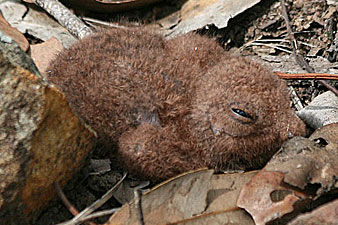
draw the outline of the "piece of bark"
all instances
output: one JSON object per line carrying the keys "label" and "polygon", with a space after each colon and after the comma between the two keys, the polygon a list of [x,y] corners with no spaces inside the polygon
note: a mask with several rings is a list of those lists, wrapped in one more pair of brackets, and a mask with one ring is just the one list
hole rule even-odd
{"label": "piece of bark", "polygon": [[82,167],[89,152],[92,148],[94,135],[90,129],[84,126],[80,120],[75,116],[65,99],[64,95],[54,87],[49,85],[39,74],[30,58],[15,45],[10,38],[2,36],[6,43],[0,41],[0,164],[0,224],[32,224],[32,221],[56,194],[52,183],[57,182],[62,186]]}

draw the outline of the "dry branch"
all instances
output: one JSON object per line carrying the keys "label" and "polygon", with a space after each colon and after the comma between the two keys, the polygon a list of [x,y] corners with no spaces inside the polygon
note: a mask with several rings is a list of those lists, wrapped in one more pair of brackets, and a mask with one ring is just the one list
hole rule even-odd
{"label": "dry branch", "polygon": [[35,3],[46,11],[51,15],[63,26],[72,34],[78,38],[82,39],[83,38],[88,35],[93,33],[93,32],[88,26],[84,24],[84,22],[74,15],[71,11],[58,1],[56,0],[36,0]]}

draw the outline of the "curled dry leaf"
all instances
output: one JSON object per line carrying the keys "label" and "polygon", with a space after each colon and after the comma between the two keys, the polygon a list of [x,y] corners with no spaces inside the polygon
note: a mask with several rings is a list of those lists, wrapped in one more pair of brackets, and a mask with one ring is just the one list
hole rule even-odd
{"label": "curled dry leaf", "polygon": [[[280,172],[270,172],[262,170],[254,177],[244,187],[241,192],[237,202],[238,206],[243,208],[250,213],[254,220],[257,225],[265,224],[270,221],[280,217],[280,216],[291,212],[294,210],[293,205],[296,202],[300,200],[303,196],[299,195],[298,197],[296,192],[285,187],[283,185],[284,174]],[[284,195],[284,198],[279,197]]]}
{"label": "curled dry leaf", "polygon": [[[146,224],[207,224],[220,225],[225,223],[230,224],[237,224],[250,225],[254,224],[250,216],[243,210],[236,206],[236,200],[243,185],[249,181],[257,172],[246,173],[228,174],[213,175],[213,170],[202,169],[180,175],[161,184],[146,193],[142,197],[142,208]],[[134,201],[125,205],[109,219],[106,225],[127,224],[138,224],[137,211]]]}
{"label": "curled dry leaf", "polygon": [[308,139],[301,137],[296,137],[285,143],[280,150],[271,160],[264,169],[257,174],[243,189],[237,202],[238,206],[246,209],[252,216],[257,224],[264,224],[270,221],[292,212],[296,214],[300,212],[294,209],[304,207],[301,203],[306,202],[313,201],[324,194],[337,188],[336,179],[338,168],[338,124],[331,124],[315,131]]}
{"label": "curled dry leaf", "polygon": [[0,31],[4,33],[6,35],[10,37],[16,42],[17,42],[21,49],[26,52],[28,50],[29,46],[29,44],[27,40],[22,33],[21,33],[16,29],[9,24],[3,17],[0,12]]}

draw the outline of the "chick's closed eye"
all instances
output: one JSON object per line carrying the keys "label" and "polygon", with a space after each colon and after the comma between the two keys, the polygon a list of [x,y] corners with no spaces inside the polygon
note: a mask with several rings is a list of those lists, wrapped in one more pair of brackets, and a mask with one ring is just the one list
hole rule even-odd
{"label": "chick's closed eye", "polygon": [[243,124],[245,124],[254,123],[256,120],[258,116],[256,114],[253,109],[249,109],[254,107],[247,106],[249,105],[247,104],[243,104],[236,102],[235,103],[231,103],[229,106],[231,112],[230,117],[235,120]]}

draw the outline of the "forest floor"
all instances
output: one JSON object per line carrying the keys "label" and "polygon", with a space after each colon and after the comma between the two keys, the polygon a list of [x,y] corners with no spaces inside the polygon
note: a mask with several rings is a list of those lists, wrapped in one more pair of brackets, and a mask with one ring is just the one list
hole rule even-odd
{"label": "forest floor", "polygon": [[[216,38],[225,49],[234,52],[238,52],[243,55],[248,56],[256,60],[275,71],[289,73],[306,73],[296,62],[292,55],[292,48],[289,40],[285,21],[282,15],[280,1],[263,0],[257,4],[229,20],[228,26],[220,29],[213,25],[208,25],[195,31],[201,34]],[[287,0],[287,10],[295,37],[298,42],[298,50],[310,64],[316,72],[338,74],[337,51],[335,44],[338,17],[336,6],[330,5],[324,0],[320,1],[306,0]],[[80,210],[86,207],[106,193],[121,177],[122,172],[113,168],[107,172],[95,175],[89,174],[90,167],[85,167],[77,178],[68,184],[64,191],[66,195],[75,207]],[[90,13],[80,9],[75,9],[75,13],[116,23],[123,23],[139,25],[140,21],[147,26],[154,26],[161,27],[161,21],[169,14],[179,10],[185,1],[180,0],[172,1],[168,0],[159,2],[142,9],[111,15],[100,13]],[[289,80],[288,84],[293,87],[304,106],[310,103],[312,99],[327,89],[316,80]],[[71,219],[72,215],[60,200],[56,200],[51,205],[40,217],[35,224],[39,225],[56,224]],[[115,208],[121,206],[118,200],[111,198],[101,209]],[[104,155],[94,152],[92,158],[104,159]],[[109,217],[98,218],[95,222],[104,223]],[[338,88],[338,81],[328,81],[333,86]]]}

